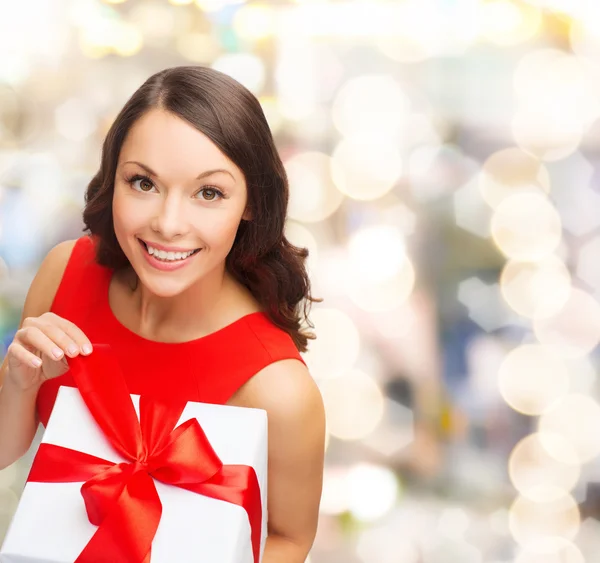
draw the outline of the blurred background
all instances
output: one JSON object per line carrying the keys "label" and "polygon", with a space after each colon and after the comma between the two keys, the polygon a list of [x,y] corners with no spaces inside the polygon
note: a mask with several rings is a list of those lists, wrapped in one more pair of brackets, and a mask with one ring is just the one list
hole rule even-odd
{"label": "blurred background", "polygon": [[[288,172],[291,189],[287,237],[310,250],[308,264],[315,296],[324,298],[310,313],[318,337],[304,356],[323,393],[328,417],[328,443],[319,529],[309,563],[592,563],[600,560],[600,386],[598,379],[600,328],[600,4],[595,0],[448,0],[348,1],[130,0],[0,0],[0,357],[13,338],[27,289],[45,253],[59,241],[81,236],[84,188],[98,169],[102,139],[125,100],[154,72],[173,65],[209,65],[238,79],[260,99]],[[8,527],[40,437],[18,463],[0,472],[0,542]]]}

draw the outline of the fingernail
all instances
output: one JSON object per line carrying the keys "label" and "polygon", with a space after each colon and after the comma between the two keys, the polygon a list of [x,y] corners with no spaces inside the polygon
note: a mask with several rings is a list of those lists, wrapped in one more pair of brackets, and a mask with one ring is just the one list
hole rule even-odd
{"label": "fingernail", "polygon": [[72,355],[74,355],[78,353],[79,352],[78,348],[74,345],[69,345],[69,346],[67,349],[68,353]]}
{"label": "fingernail", "polygon": [[84,344],[82,348],[82,352],[85,354],[90,354],[92,351],[92,347],[88,344]]}
{"label": "fingernail", "polygon": [[58,359],[62,357],[63,353],[63,352],[60,348],[56,347],[52,349],[52,351],[53,355]]}

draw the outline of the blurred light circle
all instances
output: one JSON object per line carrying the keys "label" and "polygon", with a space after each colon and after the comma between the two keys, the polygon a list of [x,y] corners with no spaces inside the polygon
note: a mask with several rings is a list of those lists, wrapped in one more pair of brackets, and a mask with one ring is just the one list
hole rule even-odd
{"label": "blurred light circle", "polygon": [[156,3],[148,3],[133,6],[129,13],[130,18],[137,23],[146,38],[159,39],[169,38],[173,35],[175,28],[175,11],[170,7]]}
{"label": "blurred light circle", "polygon": [[530,543],[520,550],[513,563],[586,563],[585,559],[579,548],[571,542],[561,537],[547,537]]}
{"label": "blurred light circle", "polygon": [[112,41],[113,50],[120,56],[127,57],[137,54],[142,48],[144,41],[143,33],[134,25],[123,21],[118,24],[115,28],[115,32]]}
{"label": "blurred light circle", "polygon": [[206,12],[216,12],[221,10],[226,7],[244,3],[244,0],[194,0],[197,7]]}
{"label": "blurred light circle", "polygon": [[[546,113],[553,110],[564,111],[580,121],[585,131],[600,115],[600,69],[595,63],[594,57],[577,56],[562,50],[545,49],[539,52],[541,58],[545,57],[544,64],[537,66],[545,75],[541,76],[537,73],[529,77],[529,83],[527,83],[527,72],[532,68],[523,68],[521,84],[526,84],[537,100],[545,109]],[[597,19],[598,13],[594,18],[589,20],[588,24]],[[578,23],[570,29],[575,29]]]}
{"label": "blurred light circle", "polygon": [[361,275],[364,280],[376,283],[397,275],[402,271],[404,263],[407,259],[404,238],[401,232],[396,228],[389,225],[380,225],[371,227],[362,228],[354,233],[349,240],[348,247],[349,262],[352,269]]}
{"label": "blurred light circle", "polygon": [[349,470],[343,466],[324,466],[323,483],[321,499],[319,507],[320,512],[326,514],[340,514],[347,511],[349,507],[349,496],[347,475]]}
{"label": "blurred light circle", "polygon": [[211,66],[214,69],[230,76],[239,82],[254,94],[257,95],[264,87],[266,73],[263,61],[258,57],[249,53],[232,53],[222,55],[216,59]]}
{"label": "blurred light circle", "polygon": [[307,152],[297,154],[288,159],[284,163],[290,187],[290,196],[288,212],[289,217],[296,220],[306,222],[316,222],[324,220],[335,212],[343,201],[343,196],[336,188],[331,178],[330,165],[330,158],[325,154],[317,152]]}
{"label": "blurred light circle", "polygon": [[[557,401],[541,415],[538,424],[539,431],[543,434],[540,439],[544,447],[552,457],[564,463],[585,463],[597,457],[600,453],[600,434],[598,430],[600,426],[600,405],[589,396],[573,393]],[[565,441],[557,440],[554,436],[561,436]],[[568,442],[566,447],[564,441]]]}
{"label": "blurred light circle", "polygon": [[522,496],[517,497],[511,506],[509,512],[509,525],[512,536],[520,545],[525,546],[531,542],[541,540],[548,536],[556,536],[571,539],[578,533],[581,518],[577,503],[571,495],[564,495],[554,500],[543,502],[536,502]]}
{"label": "blurred light circle", "polygon": [[526,54],[518,64],[515,74],[515,90],[520,105],[544,116],[550,121],[555,121],[560,125],[559,129],[550,128],[551,131],[558,131],[566,126],[562,121],[578,124],[585,130],[600,115],[600,70],[589,61],[558,49],[541,49]]}
{"label": "blurred light circle", "polygon": [[401,133],[407,119],[410,103],[399,84],[390,75],[369,75],[351,79],[342,86],[333,102],[332,109],[333,122],[337,129],[344,135],[386,135],[391,136]]}
{"label": "blurred light circle", "polygon": [[415,274],[414,267],[407,257],[401,264],[400,271],[389,277],[376,279],[365,269],[358,270],[351,268],[351,277],[345,280],[347,294],[356,305],[366,311],[373,312],[390,310],[399,307],[410,297],[415,285]]}
{"label": "blurred light circle", "polygon": [[76,98],[70,98],[59,106],[55,111],[55,122],[57,131],[66,138],[73,141],[83,141],[89,137],[96,129],[98,125],[94,110],[88,102],[84,100]]}
{"label": "blurred light circle", "polygon": [[471,519],[465,510],[457,507],[458,508],[447,508],[442,511],[438,523],[438,530],[445,536],[449,538],[458,539],[463,538],[468,529],[471,524]]}
{"label": "blurred light circle", "polygon": [[570,42],[572,48],[575,53],[581,57],[597,61],[600,54],[600,32],[596,24],[598,13],[595,18],[586,18],[576,19],[572,21],[569,32]]}
{"label": "blurred light circle", "polygon": [[317,336],[316,340],[311,340],[309,348],[304,357],[313,376],[318,380],[333,377],[350,370],[357,360],[361,344],[359,332],[355,324],[349,316],[340,310],[325,308],[318,308],[311,310],[310,319],[314,326],[314,331]]}
{"label": "blurred light circle", "polygon": [[348,136],[340,141],[333,153],[331,163],[331,168],[333,180],[338,189],[344,194],[356,200],[373,200],[382,196],[391,190],[401,175],[403,167],[402,159],[399,151],[386,136]]}
{"label": "blurred light circle", "polygon": [[324,380],[320,383],[320,387],[324,401],[328,425],[331,435],[342,440],[358,440],[367,436],[377,427],[383,417],[384,409],[384,400],[382,392],[375,380],[360,370],[352,370],[342,375]]}
{"label": "blurred light circle", "polygon": [[552,253],[560,245],[562,234],[561,220],[557,211],[544,195],[535,193],[526,192],[514,194],[506,198],[497,206],[492,217],[491,226],[492,237],[497,246],[507,257],[523,261],[533,261],[542,259]]}
{"label": "blurred light circle", "polygon": [[520,191],[542,191],[548,193],[550,189],[550,178],[546,167],[536,158],[518,148],[513,147],[498,151],[491,155],[485,162],[479,175],[479,187],[483,197],[488,204],[494,208],[508,196]]}
{"label": "blurred light circle", "polygon": [[365,563],[419,563],[423,561],[420,555],[420,550],[416,540],[410,537],[399,536],[397,530],[391,526],[384,524],[369,527],[359,533],[356,544],[356,552],[361,561]]}
{"label": "blurred light circle", "polygon": [[[578,482],[581,472],[580,465],[558,461],[547,452],[539,434],[535,433],[524,438],[514,447],[509,460],[509,473],[511,481],[520,494],[529,499],[538,502],[543,502],[556,500],[572,490]],[[550,440],[565,440],[559,435],[554,435]]]}
{"label": "blurred light circle", "polygon": [[233,28],[240,37],[257,40],[267,38],[275,33],[277,21],[275,15],[275,10],[267,4],[249,4],[241,7],[237,10],[233,18]]}
{"label": "blurred light circle", "polygon": [[595,290],[600,290],[600,262],[597,257],[600,256],[600,236],[596,235],[579,247],[577,263],[577,276],[584,281]]}
{"label": "blurred light circle", "polygon": [[347,483],[349,494],[349,510],[356,519],[365,522],[376,520],[386,514],[395,506],[398,493],[398,483],[394,474],[389,468],[366,463],[360,463],[350,468],[347,477]]}
{"label": "blurred light circle", "polygon": [[268,123],[270,129],[273,135],[277,133],[282,129],[283,123],[283,119],[279,111],[276,98],[272,96],[260,96],[259,101]]}
{"label": "blurred light circle", "polygon": [[[393,23],[396,33],[383,35],[376,37],[378,48],[386,55],[394,60],[405,63],[419,62],[441,53],[444,48],[444,34],[448,32],[448,24],[444,17],[442,10],[438,10],[436,5],[427,0],[406,0],[402,2],[394,4]],[[466,35],[466,28],[463,35]]]}
{"label": "blurred light circle", "polygon": [[302,248],[307,248],[309,253],[306,259],[305,265],[309,274],[315,271],[316,266],[318,262],[318,245],[316,239],[306,227],[299,223],[293,221],[287,220],[284,229],[285,237],[295,246]]}
{"label": "blurred light circle", "polygon": [[521,107],[517,112],[512,123],[512,131],[515,141],[522,149],[531,153],[537,157],[546,161],[553,161],[563,159],[577,150],[583,137],[583,127],[581,122],[577,117],[567,112],[550,115],[533,106],[526,108]]}
{"label": "blurred light circle", "polygon": [[540,345],[527,344],[511,350],[503,360],[498,373],[498,383],[501,394],[505,401],[515,410],[527,415],[538,415],[544,412],[557,400],[565,396],[569,390],[569,380],[567,371],[559,358],[552,354],[550,349]]}
{"label": "blurred light circle", "polygon": [[221,49],[216,39],[211,35],[206,33],[191,32],[180,34],[174,38],[177,51],[184,57],[190,61],[197,63],[201,63],[205,64],[212,63],[219,56]]}
{"label": "blurred light circle", "polygon": [[554,255],[549,255],[539,261],[535,262],[523,262],[512,260],[507,261],[502,271],[500,279],[500,286],[503,297],[511,308],[522,316],[529,318],[548,318],[559,312],[564,306],[569,298],[572,286],[570,273],[564,262]]}
{"label": "blurred light circle", "polygon": [[568,358],[581,357],[591,352],[597,345],[600,340],[600,305],[596,299],[581,289],[573,288],[570,293],[568,298],[563,307],[553,316],[544,318],[534,318],[533,327],[536,336],[539,341],[553,350],[555,354]]}
{"label": "blurred light circle", "polygon": [[482,33],[489,41],[502,46],[514,45],[525,41],[534,36],[540,27],[542,20],[540,11],[534,8],[512,0],[495,0],[481,5],[481,13],[480,13]]}

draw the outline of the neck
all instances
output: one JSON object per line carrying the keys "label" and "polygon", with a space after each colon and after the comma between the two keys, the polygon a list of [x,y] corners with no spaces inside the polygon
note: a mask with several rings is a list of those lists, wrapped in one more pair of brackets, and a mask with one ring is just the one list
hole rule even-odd
{"label": "neck", "polygon": [[233,280],[224,267],[215,270],[181,293],[171,297],[164,297],[155,295],[139,280],[136,288],[133,293],[135,305],[138,312],[139,329],[142,334],[169,334],[169,338],[175,335],[185,338],[195,338],[214,331],[222,324],[230,305],[233,293]]}

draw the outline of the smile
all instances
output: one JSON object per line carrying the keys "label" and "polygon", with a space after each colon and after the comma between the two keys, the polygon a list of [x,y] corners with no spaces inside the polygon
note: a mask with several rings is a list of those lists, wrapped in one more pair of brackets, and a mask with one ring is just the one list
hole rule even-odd
{"label": "smile", "polygon": [[150,264],[156,268],[162,270],[172,270],[181,267],[190,262],[193,257],[201,251],[201,248],[186,252],[168,252],[154,248],[138,238],[138,240],[143,250],[144,255]]}

